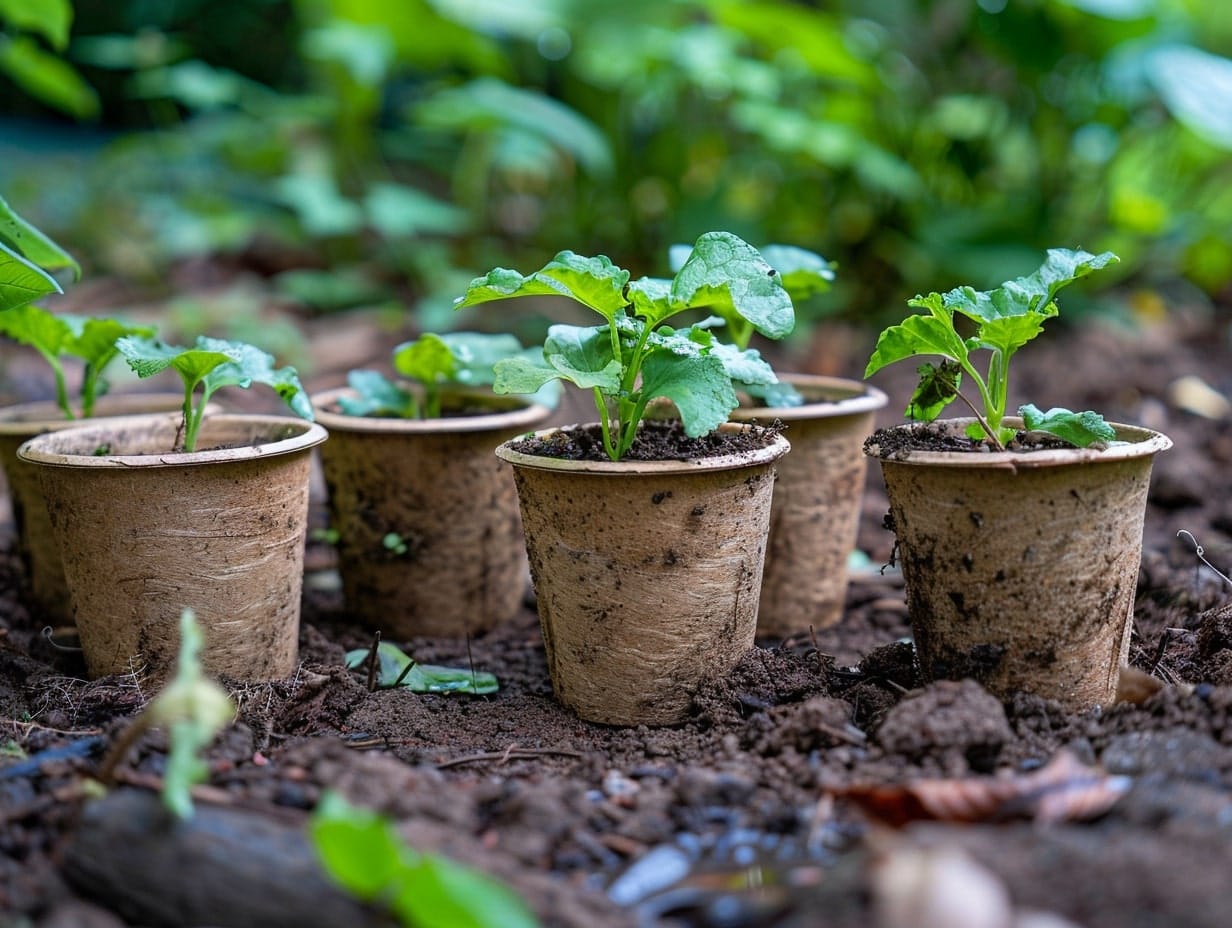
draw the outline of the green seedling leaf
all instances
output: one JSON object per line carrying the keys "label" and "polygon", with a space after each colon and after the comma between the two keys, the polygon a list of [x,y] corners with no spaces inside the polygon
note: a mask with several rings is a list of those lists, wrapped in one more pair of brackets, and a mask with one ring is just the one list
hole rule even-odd
{"label": "green seedling leaf", "polygon": [[85,364],[81,387],[81,414],[84,419],[92,416],[95,401],[100,392],[100,387],[105,387],[101,376],[104,370],[119,353],[118,340],[124,336],[152,337],[156,331],[153,326],[127,324],[119,320],[107,318],[68,316],[64,317],[72,329],[73,338],[62,347],[65,354],[81,359]]}
{"label": "green seedling leaf", "polygon": [[1046,432],[1081,448],[1099,444],[1106,444],[1117,439],[1115,429],[1100,415],[1092,411],[1073,412],[1064,408],[1055,407],[1043,412],[1031,403],[1020,407],[1018,413],[1022,417],[1026,430]]}
{"label": "green seedling leaf", "polygon": [[454,332],[440,336],[454,359],[454,378],[458,383],[476,386],[487,386],[492,384],[494,377],[493,367],[499,360],[524,355],[525,350],[516,337],[509,334],[493,334],[469,332]]}
{"label": "green seedling leaf", "polygon": [[191,787],[207,778],[208,768],[199,755],[234,717],[235,706],[226,691],[204,674],[199,655],[204,640],[192,610],[186,609],[181,612],[180,628],[181,638],[176,677],[159,694],[146,709],[149,724],[169,728],[169,750],[162,795],[164,804],[177,818],[188,819],[193,815]]}
{"label": "green seedling leaf", "polygon": [[624,289],[629,280],[629,273],[617,267],[605,256],[583,257],[569,251],[562,251],[539,271],[525,277],[515,271],[498,268],[472,281],[463,297],[456,301],[455,308],[462,308],[494,300],[526,296],[566,296],[597,311],[609,321],[627,305]]}
{"label": "green seedling leaf", "polygon": [[[1058,290],[1078,279],[1120,260],[1110,252],[1094,255],[1080,250],[1050,249],[1042,266],[1030,275],[1007,282],[993,291],[977,291],[966,285],[943,294],[932,293],[909,300],[907,305],[928,311],[883,330],[865,370],[866,378],[890,363],[914,357],[932,355],[942,357],[940,365],[926,364],[918,368],[921,378],[907,409],[907,416],[931,422],[952,399],[963,399],[972,409],[980,423],[969,426],[966,434],[975,438],[985,437],[1000,448],[1014,433],[1003,425],[1009,389],[1009,363],[1014,354],[1041,333],[1045,321],[1060,312],[1055,300]],[[958,335],[954,323],[955,312],[977,322],[977,333],[967,340]],[[981,375],[972,362],[971,353],[981,349],[989,351],[987,370]],[[1058,420],[1058,428],[1084,442],[1089,440],[1082,429],[1074,430],[1069,420]],[[964,376],[979,391],[979,405],[959,391]]]}
{"label": "green seedling leaf", "polygon": [[[498,679],[489,673],[417,663],[392,643],[383,642],[378,645],[378,685],[384,687],[402,686],[421,694],[466,693],[476,695],[487,695],[499,691]],[[370,648],[348,651],[345,658],[347,668],[356,669],[365,666],[370,657]]]}
{"label": "green seedling leaf", "polygon": [[739,383],[737,388],[761,406],[767,408],[791,408],[803,405],[805,400],[802,394],[792,385],[786,382],[779,382],[771,384],[755,384]]}
{"label": "green seedling leaf", "polygon": [[[71,270],[74,281],[80,277],[80,266],[66,251],[49,237],[16,213],[4,199],[0,196],[0,248],[23,257],[42,271]],[[54,290],[46,292],[60,292],[57,283]]]}
{"label": "green seedling leaf", "polygon": [[[200,336],[194,348],[182,348],[149,338],[126,336],[117,341],[117,348],[140,378],[147,378],[170,368],[180,375],[185,391],[184,414],[185,418],[184,447],[186,451],[194,451],[204,409],[214,392],[225,386],[248,387],[255,382],[270,386],[298,416],[310,421],[314,418],[311,404],[293,367],[275,368],[272,356],[250,344]],[[194,404],[194,394],[199,385],[202,391],[199,400]]]}
{"label": "green seedling leaf", "polygon": [[34,348],[52,369],[56,387],[57,403],[67,418],[74,418],[69,401],[62,358],[74,341],[74,329],[69,317],[58,316],[40,307],[27,303],[0,313],[0,333],[23,345]]}
{"label": "green seedling leaf", "polygon": [[414,394],[396,385],[379,372],[370,370],[353,370],[348,373],[347,384],[357,393],[355,397],[341,396],[338,401],[341,413],[351,416],[417,418],[419,414],[419,404]]}
{"label": "green seedling leaf", "polygon": [[440,856],[416,852],[403,842],[389,821],[371,811],[352,806],[334,792],[325,793],[309,823],[309,833],[322,865],[332,880],[361,901],[388,905],[406,928],[538,928],[538,922],[518,896],[497,881]]}
{"label": "green seedling leaf", "polygon": [[613,355],[607,326],[583,327],[553,324],[549,329],[543,351],[544,360],[541,364],[523,356],[499,362],[495,367],[494,393],[533,393],[551,380],[564,379],[583,389],[598,389],[606,393],[616,393],[620,390],[621,364]]}
{"label": "green seedling leaf", "polygon": [[402,374],[421,383],[433,385],[441,381],[455,380],[458,366],[452,348],[439,336],[429,333],[413,341],[404,343],[395,349],[393,359],[395,369]]}
{"label": "green seedling leaf", "polygon": [[734,387],[721,359],[714,354],[690,355],[661,350],[648,355],[643,366],[642,398],[644,403],[657,397],[666,397],[674,403],[678,410],[687,435],[697,437],[713,431],[726,421],[739,402]]}
{"label": "green seedling leaf", "polygon": [[63,292],[57,281],[48,273],[23,257],[4,243],[0,241],[0,312],[10,311],[29,304],[45,295]]}
{"label": "green seedling leaf", "polygon": [[813,252],[796,246],[772,244],[758,248],[762,256],[778,273],[781,281],[793,301],[804,299],[815,294],[828,291],[835,277],[835,264]]}

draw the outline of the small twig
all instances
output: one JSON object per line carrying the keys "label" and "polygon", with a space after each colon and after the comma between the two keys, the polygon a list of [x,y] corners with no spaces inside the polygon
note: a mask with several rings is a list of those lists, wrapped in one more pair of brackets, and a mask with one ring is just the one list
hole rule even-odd
{"label": "small twig", "polygon": [[854,746],[863,746],[867,741],[867,736],[862,732],[857,729],[847,730],[841,729],[819,722],[815,724],[818,729],[824,733],[838,740]]}
{"label": "small twig", "polygon": [[478,690],[477,678],[471,645],[471,638],[468,630],[466,637],[466,645],[468,661],[471,675],[472,689]]}
{"label": "small twig", "polygon": [[540,749],[530,748],[518,748],[515,744],[511,744],[506,750],[498,752],[485,752],[452,759],[437,764],[437,769],[441,769],[473,763],[489,761],[497,761],[502,764],[514,759],[531,759],[542,756],[559,756],[575,758],[581,758],[583,754],[571,750],[547,748]]}
{"label": "small twig", "polygon": [[1005,451],[1004,446],[995,432],[975,405],[959,390],[955,389],[953,393],[967,405],[998,451]]}
{"label": "small twig", "polygon": [[376,688],[376,675],[378,664],[378,651],[381,639],[381,633],[379,629],[375,631],[372,645],[368,656],[367,667],[367,675],[366,688],[369,693],[374,692]]}
{"label": "small twig", "polygon": [[417,664],[416,660],[412,657],[404,667],[395,680],[389,688],[396,688],[401,685],[410,672]]}
{"label": "small twig", "polygon": [[124,729],[105,755],[98,768],[97,779],[105,786],[109,788],[115,785],[116,769],[140,737],[151,727],[148,714],[143,711]]}
{"label": "small twig", "polygon": [[1206,559],[1204,548],[1189,531],[1182,529],[1177,532],[1177,537],[1186,536],[1195,547],[1195,555],[1199,561],[1210,569],[1226,583],[1232,586],[1232,578],[1230,578],[1218,569]]}
{"label": "small twig", "polygon": [[1165,627],[1162,632],[1156,650],[1149,672],[1153,677],[1160,670],[1160,666],[1165,654],[1167,647],[1176,635],[1187,633],[1189,630],[1183,628],[1169,627]]}
{"label": "small twig", "polygon": [[808,631],[811,642],[816,654],[817,658],[819,673],[822,680],[828,683],[828,676],[824,660],[824,656],[819,646],[814,626],[810,623]]}

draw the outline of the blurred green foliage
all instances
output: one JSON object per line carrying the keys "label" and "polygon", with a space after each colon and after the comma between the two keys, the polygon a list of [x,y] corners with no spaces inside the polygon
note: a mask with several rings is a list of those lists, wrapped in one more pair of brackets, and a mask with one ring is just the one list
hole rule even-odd
{"label": "blurred green foliage", "polygon": [[[236,254],[282,276],[282,290],[324,309],[400,295],[417,299],[424,329],[475,323],[447,312],[475,268],[536,266],[563,247],[604,254],[643,273],[664,274],[670,246],[722,227],[753,241],[794,243],[838,261],[836,284],[801,313],[897,314],[903,297],[965,280],[994,283],[1031,269],[1045,247],[1061,244],[1118,252],[1124,259],[1112,281],[1155,286],[1180,279],[1211,295],[1232,285],[1232,4],[1176,0],[843,0],[824,5],[778,0],[128,0],[79,6],[67,57],[98,91],[104,125],[117,134],[79,170],[48,187],[45,161],[1,170],[0,186],[99,269],[156,280],[168,262],[199,254]],[[63,30],[30,34],[17,12],[25,0],[0,0],[0,61],[17,40],[64,48]],[[75,117],[92,112],[23,82],[7,67],[15,88]]]}

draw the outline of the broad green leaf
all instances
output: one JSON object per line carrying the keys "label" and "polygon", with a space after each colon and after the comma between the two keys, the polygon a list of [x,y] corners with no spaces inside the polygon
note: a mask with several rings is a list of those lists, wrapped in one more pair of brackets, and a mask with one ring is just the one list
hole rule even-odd
{"label": "broad green leaf", "polygon": [[726,343],[715,341],[710,348],[710,354],[719,358],[730,378],[744,385],[756,385],[769,386],[777,383],[778,379],[769,363],[765,361],[755,349],[740,349]]}
{"label": "broad green leaf", "polygon": [[[902,323],[886,328],[880,335],[865,371],[865,378],[889,364],[921,355],[938,355],[956,361],[966,360],[969,352],[966,344],[953,329],[952,322],[945,316],[917,314],[906,318]],[[937,302],[941,297],[937,294],[931,294],[927,301]]]}
{"label": "broad green leaf", "polygon": [[791,332],[795,323],[793,304],[775,269],[750,245],[730,232],[708,232],[698,239],[691,254],[675,277],[672,286],[672,305],[684,308],[707,307],[727,320],[730,326],[736,318],[751,323],[756,330],[770,338],[782,338]]}
{"label": "broad green leaf", "polygon": [[399,373],[425,384],[434,384],[441,381],[450,381],[454,379],[457,368],[455,357],[449,345],[440,336],[428,333],[415,340],[401,344],[394,350],[393,361],[394,367]]}
{"label": "broad green leaf", "polygon": [[46,272],[20,255],[0,241],[0,313],[24,306],[48,294],[63,292],[60,285]]}
{"label": "broad green leaf", "polygon": [[[378,685],[385,687],[402,686],[416,693],[449,693],[456,692],[485,695],[499,691],[499,683],[493,674],[468,669],[419,664],[392,643],[383,642],[378,645]],[[346,666],[353,669],[365,667],[370,655],[370,648],[349,651],[345,656]]]}
{"label": "broad green leaf", "polygon": [[925,364],[917,368],[920,380],[910,399],[904,414],[909,419],[926,422],[932,422],[948,404],[957,398],[961,382],[962,370],[959,365],[950,361],[942,361],[939,365]]}
{"label": "broad green leaf", "polygon": [[581,327],[562,325],[550,326],[544,347],[544,360],[561,376],[583,389],[599,388],[601,392],[611,395],[618,393],[621,388],[622,365],[619,359],[614,358],[607,327]]}
{"label": "broad green leaf", "polygon": [[169,368],[174,369],[181,377],[187,389],[192,390],[214,369],[233,360],[230,354],[218,350],[188,349],[168,344],[154,338],[127,336],[117,340],[117,347],[135,373],[143,379],[153,376]]}
{"label": "broad green leaf", "polygon": [[537,361],[524,357],[519,357],[498,362],[494,368],[493,392],[497,394],[534,394],[550,382],[560,379],[566,375],[554,367],[546,366],[544,362]]}
{"label": "broad green leaf", "polygon": [[350,805],[336,792],[326,791],[314,812],[309,827],[314,846],[328,875],[343,888],[363,901],[372,901],[382,896],[395,882],[405,864],[403,844],[389,823],[374,812]]}
{"label": "broad green leaf", "polygon": [[73,16],[71,0],[0,0],[0,20],[15,28],[40,35],[57,51],[62,51],[67,47]]}
{"label": "broad green leaf", "polygon": [[34,347],[47,358],[58,358],[74,340],[74,332],[71,317],[59,316],[43,308],[27,303],[0,314],[0,333],[23,345]]}
{"label": "broad green leaf", "polygon": [[73,338],[64,347],[65,352],[100,370],[117,354],[117,340],[124,336],[151,337],[155,334],[155,326],[129,324],[116,319],[92,317],[77,317],[67,319],[73,329]]}
{"label": "broad green leaf", "polygon": [[1055,407],[1043,412],[1031,403],[1018,408],[1018,413],[1023,418],[1025,429],[1049,433],[1080,448],[1084,448],[1097,443],[1106,443],[1116,440],[1115,429],[1100,415],[1092,411],[1073,412],[1064,408]]}
{"label": "broad green leaf", "polygon": [[527,277],[508,269],[498,268],[472,281],[464,295],[455,304],[456,309],[496,300],[515,297],[548,295],[569,297],[598,312],[610,321],[628,304],[624,289],[629,280],[629,273],[615,266],[606,256],[584,257],[567,250],[558,253],[554,259],[538,271]]}
{"label": "broad green leaf", "polygon": [[405,924],[425,928],[537,928],[538,922],[518,896],[502,884],[477,871],[462,866],[440,856],[423,855],[403,878],[392,904]]}
{"label": "broad green leaf", "polygon": [[647,356],[642,368],[641,398],[647,401],[661,396],[669,399],[676,405],[687,435],[695,437],[710,433],[727,421],[730,413],[738,404],[738,398],[722,360],[717,356],[709,354],[694,356],[673,353],[665,350],[657,350]]}
{"label": "broad green leaf", "polygon": [[[1001,351],[1007,358],[1041,333],[1045,320],[1050,316],[1036,312],[1031,312],[1025,315],[1003,316],[990,319],[980,324],[975,340],[979,347]],[[973,347],[969,340],[968,347]]]}
{"label": "broad green leaf", "polygon": [[761,406],[767,408],[791,408],[803,405],[806,399],[792,384],[782,381],[771,384],[755,384],[737,383],[737,389],[746,394]]}
{"label": "broad green leaf", "polygon": [[440,336],[451,352],[455,363],[454,379],[460,383],[471,385],[491,385],[493,378],[493,367],[499,360],[518,356],[525,351],[516,337],[510,334],[494,334],[470,332],[452,332]]}
{"label": "broad green leaf", "polygon": [[98,116],[101,107],[97,94],[72,66],[62,59],[43,50],[35,40],[25,35],[9,36],[0,43],[0,72],[4,73],[29,94],[44,103],[78,119],[92,119]]}
{"label": "broad green leaf", "polygon": [[669,316],[675,311],[671,305],[672,280],[644,277],[629,283],[628,292],[635,315],[642,318],[649,324],[653,325]]}
{"label": "broad green leaf", "polygon": [[1096,270],[1117,262],[1119,258],[1109,251],[1096,256],[1081,250],[1049,249],[1045,261],[1032,275],[1006,282],[993,291],[981,292],[969,287],[956,288],[945,295],[945,306],[951,310],[960,312],[978,322],[985,322],[999,318],[1035,313],[1048,317],[1056,315],[1055,296],[1060,289]]}
{"label": "broad green leaf", "polygon": [[0,246],[6,245],[38,267],[48,272],[66,268],[72,270],[74,279],[80,278],[80,266],[69,254],[49,237],[16,213],[4,199],[0,196]]}
{"label": "broad green leaf", "polygon": [[201,336],[197,340],[197,349],[209,352],[220,352],[231,358],[233,364],[216,367],[205,375],[204,383],[210,394],[220,387],[230,385],[246,387],[253,382],[270,386],[297,416],[312,421],[313,415],[311,404],[294,367],[274,368],[274,357],[250,344]]}
{"label": "broad green leaf", "polygon": [[784,287],[794,300],[800,300],[817,293],[828,291],[835,277],[834,264],[815,253],[796,246],[772,244],[759,247],[760,254],[778,273]]}
{"label": "broad green leaf", "polygon": [[361,417],[365,416],[409,418],[418,418],[419,405],[414,395],[390,381],[379,372],[370,370],[351,370],[347,376],[348,385],[357,393],[355,397],[341,396],[338,401],[339,408],[344,415]]}

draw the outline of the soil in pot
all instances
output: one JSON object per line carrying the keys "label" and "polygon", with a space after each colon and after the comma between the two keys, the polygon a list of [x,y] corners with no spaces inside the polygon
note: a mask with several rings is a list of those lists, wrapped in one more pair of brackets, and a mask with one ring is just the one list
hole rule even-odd
{"label": "soil in pot", "polygon": [[[1116,424],[1118,441],[1105,449],[1044,446],[1028,451],[975,451],[962,431],[973,420],[955,419],[926,426],[904,426],[876,433],[868,442],[868,453],[879,458],[890,501],[888,524],[896,536],[918,657],[925,679],[973,677],[1005,700],[1020,691],[1055,699],[1075,709],[1108,704],[1114,699],[1121,666],[1126,665],[1152,456],[1172,445],[1166,437],[1146,429]],[[1035,442],[1030,436],[1020,436],[1019,444],[1030,448]]]}
{"label": "soil in pot", "polygon": [[[599,427],[551,431],[504,445],[496,453],[513,465],[550,674],[557,697],[586,720],[619,725],[672,725],[682,720],[701,681],[728,671],[753,644],[775,464],[789,445],[772,431],[732,424],[703,439],[688,439],[675,422],[646,422],[628,460],[594,460]],[[551,457],[529,452],[545,444],[559,456]],[[676,454],[676,459],[644,459],[658,445],[655,455]],[[731,452],[726,444],[754,447]],[[710,455],[697,456],[699,443]]]}
{"label": "soil in pot", "polygon": [[337,534],[338,563],[348,610],[363,623],[394,639],[425,635],[465,637],[482,633],[516,613],[524,597],[527,564],[512,473],[493,455],[497,445],[542,423],[550,413],[548,408],[472,390],[445,397],[445,409],[454,408],[458,414],[427,420],[347,416],[337,410],[338,390],[314,396],[319,419],[332,435],[320,452],[329,497],[330,526]]}
{"label": "soil in pot", "polygon": [[59,548],[89,675],[137,673],[158,681],[169,673],[178,650],[178,625],[181,609],[193,608],[206,640],[202,663],[210,674],[245,681],[280,679],[295,671],[307,515],[311,448],[327,438],[323,427],[285,416],[207,416],[199,437],[199,447],[219,450],[172,453],[180,430],[180,416],[131,417],[41,436],[21,446],[20,458],[38,466],[50,520]]}

